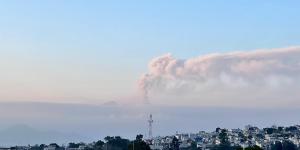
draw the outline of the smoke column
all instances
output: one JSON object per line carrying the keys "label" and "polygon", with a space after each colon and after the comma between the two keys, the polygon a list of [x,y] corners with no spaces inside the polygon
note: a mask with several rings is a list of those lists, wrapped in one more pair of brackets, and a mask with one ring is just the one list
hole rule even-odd
{"label": "smoke column", "polygon": [[251,88],[255,89],[256,87],[275,88],[286,87],[295,88],[294,89],[299,87],[300,65],[300,47],[287,47],[289,48],[267,49],[248,51],[241,51],[226,53],[217,53],[209,54],[188,59],[179,59],[175,58],[170,54],[163,55],[152,59],[148,65],[148,72],[143,75],[139,80],[139,89],[143,95],[145,101],[148,101],[149,94],[154,91],[157,93],[163,92],[167,93],[171,91],[177,91],[181,92],[187,90],[188,92],[193,91],[199,92],[204,91],[208,91],[213,88],[217,90],[222,90],[221,87],[226,90],[235,89]]}

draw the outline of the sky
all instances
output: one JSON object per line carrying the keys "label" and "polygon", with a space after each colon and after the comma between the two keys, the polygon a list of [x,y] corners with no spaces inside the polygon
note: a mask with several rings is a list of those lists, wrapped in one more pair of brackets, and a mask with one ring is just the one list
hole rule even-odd
{"label": "sky", "polygon": [[12,1],[2,1],[0,7],[0,66],[2,71],[0,80],[1,84],[0,101],[36,101],[101,103],[113,100],[130,99],[136,92],[136,83],[147,70],[148,63],[153,58],[169,53],[178,58],[186,59],[212,53],[222,53],[234,51],[248,51],[257,49],[280,48],[300,45],[299,23],[299,1],[205,1],[190,1],[186,2],[180,1],[84,1]]}
{"label": "sky", "polygon": [[[153,136],[174,135],[176,132],[181,133],[196,133],[200,131],[205,131],[210,132],[215,131],[216,127],[226,128],[230,129],[235,128],[243,129],[246,125],[250,124],[261,128],[270,127],[273,125],[282,126],[289,126],[299,123],[298,116],[299,112],[299,108],[262,109],[256,108],[247,109],[243,108],[200,107],[175,107],[147,106],[139,107],[133,106],[129,107],[125,107],[121,105],[117,106],[103,106],[80,104],[39,103],[14,103],[0,102],[0,117],[1,121],[0,128],[0,146],[6,146],[43,144],[48,144],[54,142],[67,145],[70,142],[90,142],[102,139],[106,136],[121,136],[127,138],[134,139],[137,134],[143,134],[145,138],[148,138],[147,120],[149,116],[150,111],[153,115]],[[9,118],[6,114],[10,114]]]}
{"label": "sky", "polygon": [[[19,144],[13,140],[21,135],[11,133],[11,131],[27,130],[33,139],[41,134],[47,135],[48,131],[67,132],[68,134],[56,134],[58,140],[76,134],[84,136],[83,141],[93,140],[109,135],[119,135],[132,138],[139,133],[147,133],[147,118],[152,112],[154,120],[154,135],[172,134],[179,130],[183,132],[195,132],[201,130],[213,130],[215,126],[232,127],[242,127],[247,124],[253,124],[263,127],[275,124],[286,125],[297,123],[298,115],[300,80],[300,16],[299,1],[262,0],[202,1],[195,0],[185,1],[179,0],[165,1],[155,0],[135,1],[131,0],[123,1],[112,0],[108,1],[47,0],[43,1],[35,0],[22,1],[21,0],[0,1],[0,113],[0,131],[2,135],[16,135],[3,144]],[[53,133],[42,142],[51,142]],[[194,123],[181,125],[181,121]],[[25,144],[31,141],[18,141]],[[1,137],[1,141],[6,141]]]}

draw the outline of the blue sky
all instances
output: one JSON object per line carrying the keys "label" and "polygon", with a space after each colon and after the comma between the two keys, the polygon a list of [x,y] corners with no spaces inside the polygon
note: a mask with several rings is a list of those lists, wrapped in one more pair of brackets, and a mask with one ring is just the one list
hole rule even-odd
{"label": "blue sky", "polygon": [[[170,52],[176,57],[187,58],[214,52],[225,52],[235,50],[248,50],[264,48],[273,48],[300,45],[300,18],[299,1],[263,1],[257,0],[243,1],[136,1],[16,1],[0,1],[0,57],[4,74],[1,80],[6,88],[4,96],[0,99],[4,101],[10,99],[16,100],[65,99],[62,95],[67,95],[67,99],[79,99],[83,97],[87,99],[115,99],[117,95],[129,95],[135,91],[135,83],[141,74],[146,71],[148,62],[152,58]],[[16,97],[11,94],[26,89],[24,93]],[[74,95],[78,91],[82,91]]]}

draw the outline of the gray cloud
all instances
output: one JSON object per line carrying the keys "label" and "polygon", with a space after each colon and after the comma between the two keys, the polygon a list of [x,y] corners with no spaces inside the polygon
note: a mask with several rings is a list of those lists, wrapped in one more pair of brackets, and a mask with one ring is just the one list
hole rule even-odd
{"label": "gray cloud", "polygon": [[221,103],[228,105],[234,105],[246,102],[254,102],[261,103],[272,102],[278,104],[285,102],[294,102],[299,97],[298,90],[300,87],[300,47],[289,47],[287,48],[258,50],[250,51],[243,51],[227,53],[218,53],[210,54],[188,59],[179,59],[175,58],[170,54],[160,56],[151,60],[148,66],[148,72],[143,75],[139,81],[139,88],[146,98],[157,99],[171,99],[175,100],[183,97],[189,102],[205,104]]}

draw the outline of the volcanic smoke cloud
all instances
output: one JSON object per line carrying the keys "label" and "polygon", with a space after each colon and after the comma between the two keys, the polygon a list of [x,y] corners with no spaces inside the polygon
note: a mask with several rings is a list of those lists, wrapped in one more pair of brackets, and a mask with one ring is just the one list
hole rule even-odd
{"label": "volcanic smoke cloud", "polygon": [[266,101],[280,104],[284,101],[290,103],[295,101],[299,98],[300,82],[300,47],[291,47],[287,48],[262,50],[231,52],[232,53],[218,53],[210,54],[188,59],[176,59],[170,53],[153,59],[149,63],[149,70],[139,79],[139,88],[146,99],[152,96],[158,99],[165,99],[168,97],[176,98],[181,96],[187,99],[193,99],[202,103],[209,101],[219,103],[222,98],[222,103],[239,103],[240,99],[256,102]]}

